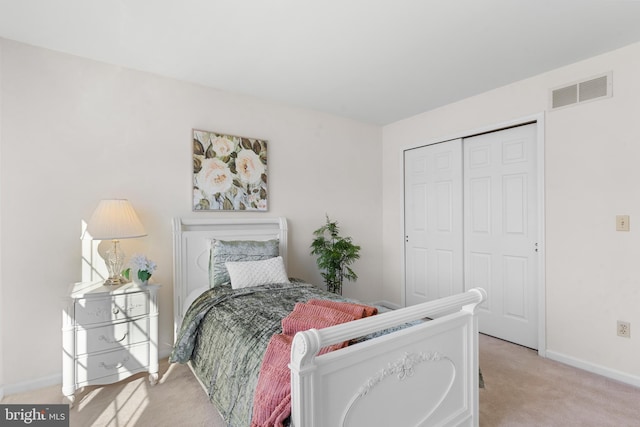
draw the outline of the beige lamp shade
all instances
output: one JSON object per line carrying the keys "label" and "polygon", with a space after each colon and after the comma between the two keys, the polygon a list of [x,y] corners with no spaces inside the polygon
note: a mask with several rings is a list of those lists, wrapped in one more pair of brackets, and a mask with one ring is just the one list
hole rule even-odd
{"label": "beige lamp shade", "polygon": [[100,240],[113,240],[134,238],[146,236],[146,232],[133,207],[129,201],[125,199],[111,199],[107,200],[101,200],[89,221],[87,225],[87,230],[93,239]]}

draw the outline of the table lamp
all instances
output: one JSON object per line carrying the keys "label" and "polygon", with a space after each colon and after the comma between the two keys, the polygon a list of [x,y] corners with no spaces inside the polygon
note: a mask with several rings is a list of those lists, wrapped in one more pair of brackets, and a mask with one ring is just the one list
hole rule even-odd
{"label": "table lamp", "polygon": [[106,253],[105,262],[108,270],[109,276],[104,285],[117,285],[127,282],[121,275],[123,267],[125,255],[123,251],[119,248],[119,240],[146,236],[146,232],[133,207],[129,201],[125,199],[110,199],[106,200],[101,200],[89,221],[87,225],[87,230],[94,240],[112,240],[111,248]]}

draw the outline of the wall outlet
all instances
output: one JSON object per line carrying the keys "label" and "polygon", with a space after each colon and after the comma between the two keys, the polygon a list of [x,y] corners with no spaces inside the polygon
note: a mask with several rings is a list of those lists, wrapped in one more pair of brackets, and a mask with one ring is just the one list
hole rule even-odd
{"label": "wall outlet", "polygon": [[631,338],[630,337],[630,322],[620,321],[621,320],[617,321],[617,335],[621,337]]}
{"label": "wall outlet", "polygon": [[617,215],[616,218],[616,230],[619,231],[630,231],[630,225],[629,221],[630,221],[629,215]]}

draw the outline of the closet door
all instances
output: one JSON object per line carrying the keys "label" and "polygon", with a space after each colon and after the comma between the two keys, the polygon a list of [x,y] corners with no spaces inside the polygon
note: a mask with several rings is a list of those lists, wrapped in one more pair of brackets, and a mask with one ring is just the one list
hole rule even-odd
{"label": "closet door", "polygon": [[404,157],[405,185],[405,291],[406,305],[412,305],[463,292],[462,175],[462,140],[458,139],[405,151]]}
{"label": "closet door", "polygon": [[532,348],[538,348],[538,326],[537,289],[538,283],[537,250],[538,222],[536,162],[536,124],[530,124],[464,139],[464,197],[465,213],[464,226],[465,288],[482,287],[488,292],[488,300],[480,307],[479,326],[481,332]]}

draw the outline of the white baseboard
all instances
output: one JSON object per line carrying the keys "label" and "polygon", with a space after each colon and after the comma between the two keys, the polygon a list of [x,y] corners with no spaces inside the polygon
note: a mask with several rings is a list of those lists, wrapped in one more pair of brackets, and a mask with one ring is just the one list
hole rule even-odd
{"label": "white baseboard", "polygon": [[636,376],[599,365],[588,362],[550,350],[546,350],[546,357],[552,360],[590,372],[624,383],[640,388],[640,377]]}
{"label": "white baseboard", "polygon": [[[62,383],[62,374],[60,373],[34,380],[31,380],[14,384],[5,384],[3,387],[3,395],[9,395],[21,393],[43,388]],[[62,399],[62,393],[61,396]]]}

